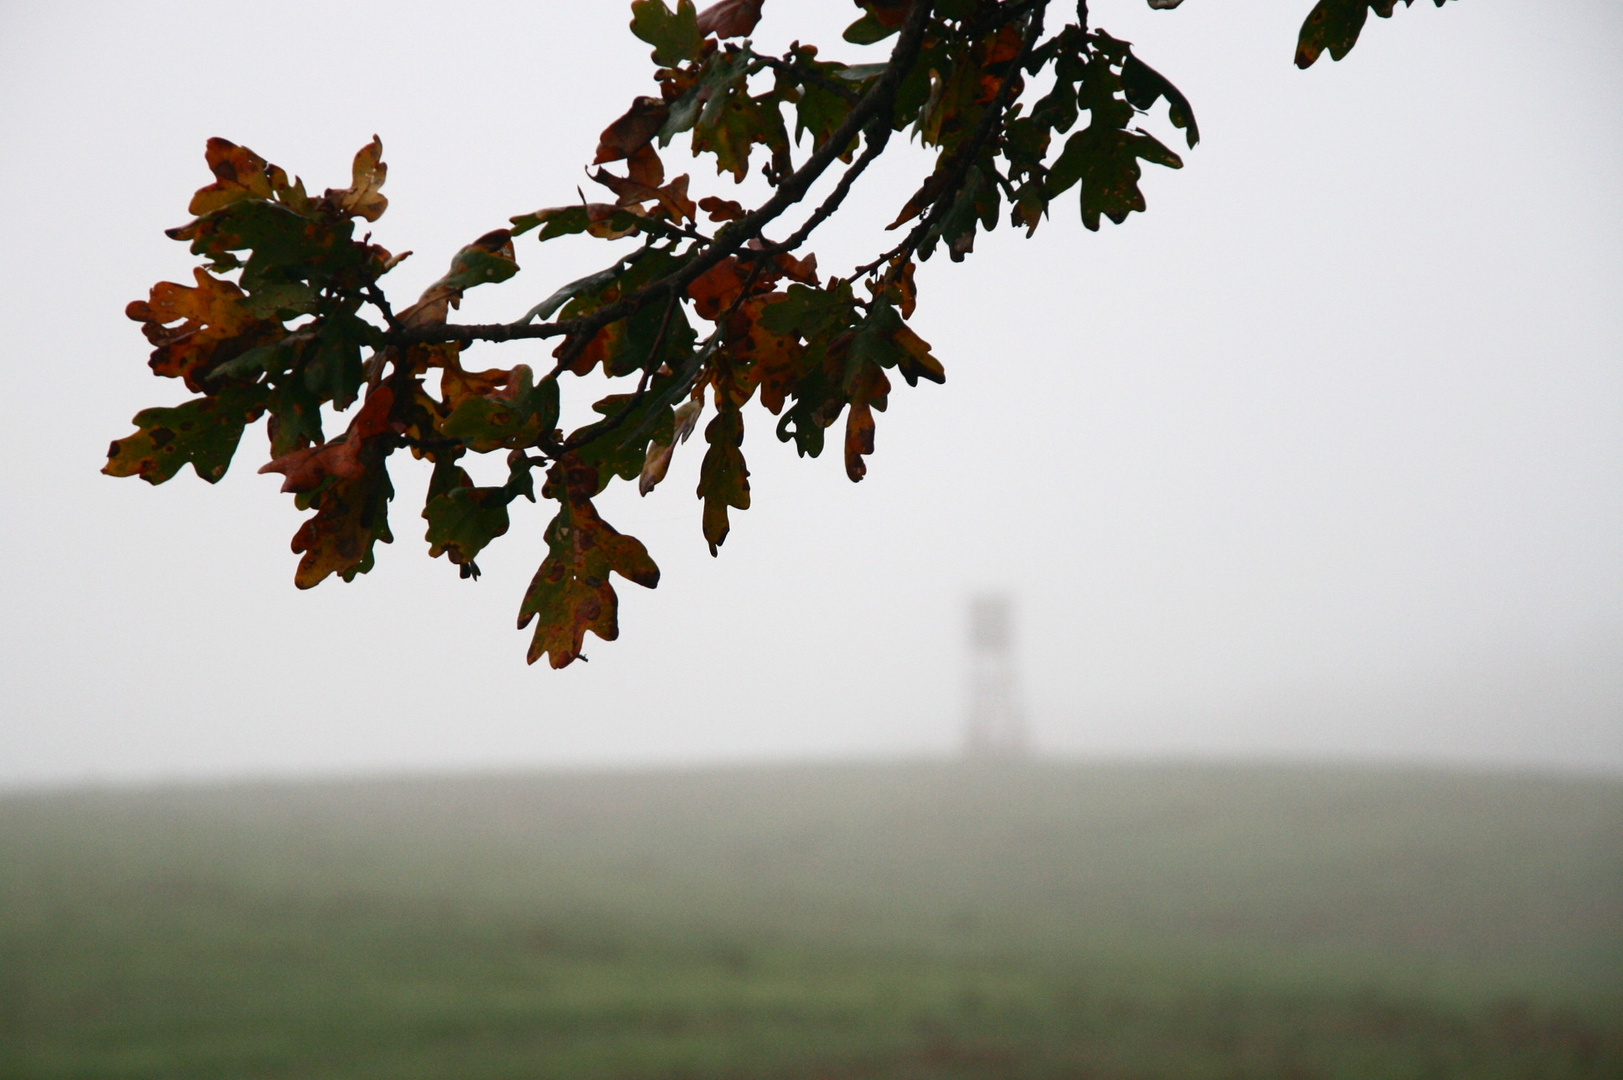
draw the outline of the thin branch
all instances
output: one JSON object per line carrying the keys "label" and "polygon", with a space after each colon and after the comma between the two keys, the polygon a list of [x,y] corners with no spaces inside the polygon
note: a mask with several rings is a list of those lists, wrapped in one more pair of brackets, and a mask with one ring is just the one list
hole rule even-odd
{"label": "thin branch", "polygon": [[890,124],[876,122],[869,129],[867,146],[851,167],[847,169],[832,192],[794,234],[781,243],[768,245],[762,253],[792,252],[807,240],[813,231],[837,210],[849,193],[855,181],[884,149],[891,134]]}
{"label": "thin branch", "polygon": [[564,349],[559,361],[566,367],[593,336],[606,325],[635,313],[658,297],[680,293],[692,281],[760,235],[764,227],[798,202],[863,128],[881,112],[888,126],[895,90],[916,59],[923,42],[924,29],[933,8],[933,0],[914,0],[885,71],[820,150],[815,151],[802,167],[783,180],[772,197],[760,207],[720,230],[709,248],[680,269],[591,314],[553,324],[531,325],[498,324],[481,326],[450,324],[408,330],[395,335],[398,343],[454,341],[466,343],[476,340],[499,341],[569,335],[581,343]]}
{"label": "thin branch", "polygon": [[1021,67],[1042,33],[1046,2],[1038,5],[1031,17],[1020,53],[1011,64],[1009,72],[1002,80],[997,94],[980,120],[971,139],[959,147],[947,168],[947,181],[941,193],[934,199],[928,212],[901,243],[876,259],[853,271],[853,279],[871,273],[886,262],[892,262],[893,268],[887,273],[894,274],[904,256],[912,254],[951,209],[960,193],[970,168],[999,124],[1009,103],[1010,92],[1018,79]]}

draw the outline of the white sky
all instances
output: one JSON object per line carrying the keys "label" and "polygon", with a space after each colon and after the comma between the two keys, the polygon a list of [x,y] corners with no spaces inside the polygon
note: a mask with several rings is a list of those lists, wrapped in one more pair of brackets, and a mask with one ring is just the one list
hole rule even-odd
{"label": "white sky", "polygon": [[[0,3],[0,311],[10,405],[1,427],[0,782],[949,752],[962,720],[965,598],[976,589],[1005,588],[1018,600],[1025,694],[1043,747],[1082,754],[1346,757],[1623,769],[1623,15],[1615,0],[1424,2],[1370,26],[1350,59],[1300,72],[1289,61],[1307,0],[1198,0],[1155,14],[1137,0],[1094,0],[1095,23],[1128,40],[1191,97],[1205,140],[1180,173],[1150,169],[1148,214],[1087,234],[1069,196],[1032,242],[1003,227],[965,264],[928,263],[915,325],[948,365],[948,384],[894,392],[864,484],[848,484],[837,451],[799,462],[757,406],[749,415],[755,508],[739,514],[719,561],[707,556],[691,491],[702,446],[691,442],[655,497],[607,496],[605,518],[645,541],[665,574],[657,592],[622,585],[621,638],[565,672],[526,667],[513,616],[543,548],[544,508],[522,506],[473,585],[425,554],[419,512],[426,469],[397,465],[392,544],[369,576],[296,592],[288,543],[301,518],[263,463],[260,428],[215,489],[186,473],[160,488],[98,475],[106,447],[137,410],[190,396],[145,369],[146,343],[121,311],[159,279],[186,280],[192,260],[160,230],[183,221],[211,134],[247,144],[318,189],[345,181],[350,155],[376,131],[391,169],[379,242],[413,251],[391,293],[409,301],[462,244],[518,212],[572,201],[599,129],[651,83],[623,3]],[[469,318],[508,318],[605,257],[592,246],[524,239],[517,279],[470,298]],[[769,0],[758,42],[819,41],[826,56],[867,59],[837,37],[856,10],[843,3]],[[854,202],[859,223],[813,245],[827,270],[878,250],[872,231],[908,194],[906,154]],[[478,367],[539,361],[545,345],[476,349]],[[732,194],[699,164],[695,190]]]}

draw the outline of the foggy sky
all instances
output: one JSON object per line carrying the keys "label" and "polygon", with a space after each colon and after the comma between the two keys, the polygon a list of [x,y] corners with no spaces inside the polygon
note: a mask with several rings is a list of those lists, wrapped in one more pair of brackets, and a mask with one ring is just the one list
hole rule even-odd
{"label": "foggy sky", "polygon": [[[349,158],[376,131],[391,169],[377,242],[417,254],[389,276],[397,305],[440,275],[455,249],[516,213],[574,201],[599,129],[653,84],[623,3],[0,4],[0,307],[8,406],[1,428],[0,784],[184,776],[949,753],[960,736],[968,595],[1005,589],[1017,602],[1022,684],[1038,743],[1054,754],[1358,758],[1623,770],[1623,10],[1612,0],[1426,2],[1371,24],[1348,60],[1298,72],[1289,61],[1307,0],[1199,1],[1152,13],[1138,0],[1095,0],[1094,23],[1128,40],[1192,99],[1204,139],[1179,172],[1146,166],[1148,213],[1088,234],[1068,193],[1032,241],[1002,226],[964,264],[926,263],[914,325],[947,365],[948,383],[893,392],[863,484],[847,482],[837,451],[798,461],[757,405],[746,414],[754,499],[713,561],[699,532],[695,441],[648,500],[618,484],[600,503],[605,519],[644,540],[664,573],[656,592],[620,583],[622,636],[562,673],[527,665],[513,616],[544,547],[545,508],[516,503],[512,530],[484,554],[477,584],[426,554],[419,514],[427,467],[395,465],[394,534],[370,575],[297,592],[288,542],[302,517],[266,475],[263,427],[251,429],[226,480],[211,489],[188,470],[160,488],[97,473],[137,410],[190,396],[145,368],[146,344],[122,310],[159,279],[188,281],[192,259],[160,230],[184,222],[209,135],[244,143],[317,189],[346,183]],[[512,319],[561,283],[608,262],[607,245],[522,238],[516,279],[469,296],[468,321]],[[911,149],[872,171],[844,224],[812,243],[826,273],[873,255],[921,162]],[[818,42],[832,58],[878,59],[838,40],[849,4],[769,0],[757,43]],[[548,362],[545,344],[474,348],[474,367]],[[696,196],[732,186],[673,149],[667,171],[693,171]]]}

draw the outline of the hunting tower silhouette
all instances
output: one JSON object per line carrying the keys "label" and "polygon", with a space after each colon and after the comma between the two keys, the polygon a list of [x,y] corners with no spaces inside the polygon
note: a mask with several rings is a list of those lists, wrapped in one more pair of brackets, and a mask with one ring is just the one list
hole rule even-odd
{"label": "hunting tower silhouette", "polygon": [[973,598],[970,605],[970,695],[965,747],[968,757],[980,759],[1022,757],[1029,752],[1027,728],[1019,700],[1013,650],[1012,606],[1007,596],[990,594]]}

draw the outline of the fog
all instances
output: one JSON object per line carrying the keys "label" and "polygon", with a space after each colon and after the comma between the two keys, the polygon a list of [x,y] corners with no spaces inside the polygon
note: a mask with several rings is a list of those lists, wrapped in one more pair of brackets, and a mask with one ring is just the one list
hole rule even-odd
{"label": "fog", "polygon": [[[1015,601],[1021,689],[1038,749],[1059,756],[1323,758],[1623,771],[1623,12],[1614,1],[1421,3],[1371,24],[1348,60],[1298,72],[1290,55],[1308,0],[1191,1],[1175,12],[1150,12],[1140,0],[1094,0],[1094,22],[1134,45],[1191,98],[1204,138],[1178,172],[1147,166],[1148,213],[1087,233],[1068,194],[1032,241],[1003,225],[961,266],[936,257],[922,268],[916,328],[947,365],[947,384],[893,392],[863,484],[848,483],[837,452],[799,460],[752,406],[747,445],[754,499],[714,560],[700,535],[694,442],[650,498],[616,488],[599,503],[606,520],[644,540],[664,574],[653,593],[622,582],[619,642],[588,640],[587,665],[529,668],[512,618],[544,547],[545,508],[516,503],[512,530],[484,554],[477,583],[427,555],[419,513],[427,467],[395,465],[394,536],[369,575],[297,592],[288,542],[302,517],[266,475],[263,428],[251,429],[226,480],[211,488],[188,471],[160,488],[97,473],[136,411],[190,396],[145,368],[146,344],[122,310],[158,280],[186,280],[193,260],[161,230],[183,222],[213,134],[246,144],[317,189],[346,181],[351,154],[377,132],[390,170],[378,243],[417,254],[391,275],[390,296],[410,300],[465,242],[521,212],[574,201],[599,130],[651,84],[645,46],[627,33],[624,3],[0,4],[0,305],[8,404],[1,430],[0,785],[300,773],[608,765],[952,754],[962,735],[969,596],[998,589]],[[516,279],[469,296],[468,320],[512,319],[561,283],[608,261],[598,245],[523,239]],[[864,181],[845,223],[812,244],[826,272],[876,254],[920,160],[911,149]],[[870,59],[837,38],[853,6],[769,0],[757,42],[817,41],[831,58]],[[545,345],[475,348],[476,367],[543,362]],[[673,151],[665,159],[706,194],[731,187]]]}

